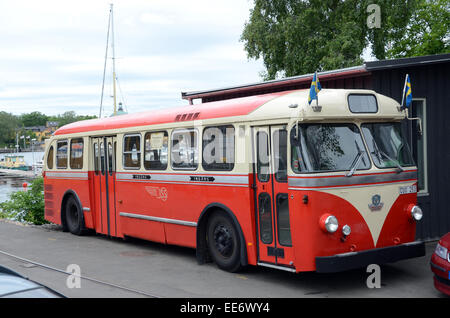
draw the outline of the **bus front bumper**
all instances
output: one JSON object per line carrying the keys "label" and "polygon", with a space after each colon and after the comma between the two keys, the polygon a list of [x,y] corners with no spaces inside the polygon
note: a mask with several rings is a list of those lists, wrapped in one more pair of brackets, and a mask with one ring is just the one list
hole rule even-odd
{"label": "bus front bumper", "polygon": [[399,245],[382,248],[371,249],[357,252],[353,252],[338,254],[332,256],[316,257],[316,271],[320,273],[330,273],[344,271],[352,269],[365,267],[371,264],[382,264],[395,262],[401,260],[424,256],[425,254],[425,243],[420,241],[416,241]]}

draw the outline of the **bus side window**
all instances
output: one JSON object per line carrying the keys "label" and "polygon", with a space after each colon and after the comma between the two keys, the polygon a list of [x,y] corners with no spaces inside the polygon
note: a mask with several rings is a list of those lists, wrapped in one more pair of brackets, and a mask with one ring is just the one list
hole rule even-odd
{"label": "bus side window", "polygon": [[82,169],[83,167],[83,140],[82,138],[78,138],[76,139],[72,139],[70,143],[71,147],[70,156],[70,168],[73,169]]}
{"label": "bus side window", "polygon": [[95,175],[98,175],[99,173],[99,153],[98,144],[97,142],[93,144],[94,148],[94,169]]}
{"label": "bus side window", "polygon": [[205,171],[230,171],[234,169],[235,147],[235,139],[234,135],[235,131],[233,126],[229,125],[228,126],[210,127],[204,129],[203,134],[203,149],[202,166]]}
{"label": "bus side window", "polygon": [[191,128],[192,129],[180,129],[172,131],[171,146],[171,162],[172,168],[177,169],[186,169],[193,170],[197,169],[198,165],[198,136],[197,131]]}
{"label": "bus side window", "polygon": [[111,177],[113,174],[114,165],[113,164],[113,147],[111,142],[109,142],[108,145],[108,170]]}
{"label": "bus side window", "polygon": [[124,136],[123,159],[124,169],[139,169],[141,166],[141,157],[140,140],[141,136],[136,134],[132,135],[128,135]]}
{"label": "bus side window", "polygon": [[165,130],[160,132],[149,132],[145,134],[144,143],[144,165],[145,169],[150,170],[166,170],[168,162],[168,134]]}
{"label": "bus side window", "polygon": [[101,174],[104,175],[105,173],[105,154],[104,143],[102,142],[100,142],[100,160],[101,170]]}
{"label": "bus side window", "polygon": [[67,140],[62,140],[64,141],[58,141],[57,144],[56,163],[57,168],[60,169],[66,169],[68,165],[67,161],[68,157],[67,156],[68,148],[68,144]]}
{"label": "bus side window", "polygon": [[53,169],[54,154],[54,150],[53,146],[51,146],[48,153],[47,160],[47,168],[49,169]]}

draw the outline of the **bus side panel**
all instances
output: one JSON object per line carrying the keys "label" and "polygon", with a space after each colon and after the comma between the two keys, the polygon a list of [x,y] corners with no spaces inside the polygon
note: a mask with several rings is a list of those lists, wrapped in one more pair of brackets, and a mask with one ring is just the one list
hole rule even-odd
{"label": "bus side panel", "polygon": [[166,238],[167,245],[168,244],[183,246],[194,248],[196,247],[196,227],[190,227],[182,225],[172,224],[164,224],[164,227]]}
{"label": "bus side panel", "polygon": [[156,242],[166,244],[164,229],[164,225],[160,222],[124,217],[120,217],[120,224],[122,238],[125,235],[142,239]]}
{"label": "bus side panel", "polygon": [[[88,207],[90,206],[90,202],[89,183],[86,171],[86,178],[68,177],[68,178],[56,176],[58,175],[58,173],[52,172],[56,177],[50,177],[46,176],[44,180],[45,188],[45,219],[50,222],[61,225],[61,218],[63,206],[62,205],[62,201],[66,192],[70,190],[74,192],[80,201],[81,208]],[[85,222],[87,227],[92,227],[92,217],[90,211],[84,211]],[[64,175],[70,175],[70,172],[65,171]]]}
{"label": "bus side panel", "polygon": [[[249,264],[256,264],[256,250],[255,227],[253,193],[248,186],[243,187],[202,184],[166,182],[162,183],[138,180],[124,180],[124,177],[118,177],[116,184],[116,193],[118,221],[118,236],[126,235],[159,242],[190,247],[196,247],[196,229],[195,224],[198,220],[203,209],[211,203],[219,203],[230,209],[237,219],[242,230],[246,242],[248,259]],[[137,216],[163,218],[163,222],[152,221],[130,217],[130,214]],[[186,221],[187,225],[172,224],[167,222],[173,221],[182,223]],[[137,176],[142,175],[136,172]]]}
{"label": "bus side panel", "polygon": [[57,196],[59,190],[55,187],[55,183],[53,179],[50,179],[44,175],[44,190],[45,210],[44,214],[45,220],[52,223],[61,225],[60,211],[61,203],[60,199]]}
{"label": "bus side panel", "polygon": [[[168,196],[167,200],[170,210],[169,218],[184,221],[197,222],[203,209],[210,204],[218,203],[227,207],[235,216],[242,230],[246,245],[249,264],[256,264],[256,249],[253,202],[253,195],[249,187],[218,186],[202,185],[172,185],[167,187],[168,192]],[[194,247],[196,246],[196,229],[193,227],[165,224],[167,242],[171,244]]]}

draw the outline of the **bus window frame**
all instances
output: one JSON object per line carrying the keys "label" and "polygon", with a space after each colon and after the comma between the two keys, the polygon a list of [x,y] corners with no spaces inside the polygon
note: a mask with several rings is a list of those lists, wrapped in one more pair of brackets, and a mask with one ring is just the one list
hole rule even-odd
{"label": "bus window frame", "polygon": [[[143,147],[144,151],[143,162],[143,166],[145,170],[150,171],[167,171],[167,170],[169,166],[170,157],[169,159],[170,148],[169,131],[167,130],[157,130],[153,131],[149,131],[145,132],[143,142],[144,146]],[[168,136],[166,137],[168,138],[167,143],[167,163],[166,163],[164,168],[157,169],[153,168],[151,169],[146,167],[145,161],[146,154],[147,152],[145,143],[148,135],[150,135],[154,133],[164,133],[164,137]],[[158,161],[161,163],[161,160]],[[150,162],[152,161],[147,161]]]}
{"label": "bus window frame", "polygon": [[[69,165],[70,169],[77,170],[82,170],[84,165],[84,144],[85,144],[83,136],[78,138],[71,138],[70,141],[70,148]],[[73,163],[72,160],[75,159],[79,159],[77,158],[73,158],[72,155],[72,142],[77,140],[81,140],[82,147],[81,156],[81,167],[73,167]]]}
{"label": "bus window frame", "polygon": [[[170,155],[169,161],[170,159],[170,166],[172,170],[196,171],[199,169],[201,158],[199,150],[199,135],[200,137],[199,130],[196,128],[175,128],[171,131],[170,138],[170,145],[169,149]],[[173,137],[174,133],[177,133],[181,131],[182,132],[190,132],[194,131],[196,134],[196,148],[198,156],[197,160],[196,165],[195,167],[174,167],[173,164],[173,158],[172,154],[173,148]]]}
{"label": "bus window frame", "polygon": [[[124,170],[140,170],[142,167],[142,155],[141,157],[142,151],[142,137],[141,133],[133,133],[129,134],[124,134],[122,142],[122,165]],[[140,149],[137,153],[139,154],[139,167],[130,167],[125,165],[126,162],[125,157],[126,154],[131,154],[134,152],[130,151],[125,151],[125,139],[128,137],[139,137],[139,143]]]}
{"label": "bus window frame", "polygon": [[[204,161],[203,154],[202,156],[202,160],[201,164],[204,171],[223,172],[229,172],[233,171],[235,167],[236,155],[236,129],[234,125],[232,124],[225,124],[221,125],[213,125],[204,127],[202,131],[201,145],[202,155],[205,149],[204,136],[204,135],[207,129],[215,128],[220,130],[220,128],[225,128],[225,137],[227,135],[226,131],[229,127],[233,129],[233,155],[232,162],[230,163],[221,163],[219,164],[227,165],[231,166],[231,168],[225,169],[217,169],[209,168],[208,166],[212,164],[208,164]],[[227,150],[226,145],[226,139],[224,139],[225,151],[224,155],[226,159]]]}
{"label": "bus window frame", "polygon": [[[67,170],[69,167],[69,139],[62,139],[56,141],[56,152],[55,156],[56,162],[56,168],[63,170],[61,169]],[[64,143],[65,142],[67,147],[66,150],[66,166],[64,167],[59,166],[58,163],[59,162],[58,157],[58,146],[60,143]]]}
{"label": "bus window frame", "polygon": [[[53,144],[51,144],[49,148],[49,150],[46,157],[46,166],[48,170],[53,170],[56,165],[55,158],[55,148]],[[49,163],[50,153],[51,151],[51,161],[52,165],[50,168]]]}

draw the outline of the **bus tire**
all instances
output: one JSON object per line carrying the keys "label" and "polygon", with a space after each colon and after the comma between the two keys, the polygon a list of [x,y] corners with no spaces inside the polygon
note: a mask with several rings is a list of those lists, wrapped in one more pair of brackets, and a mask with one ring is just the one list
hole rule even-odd
{"label": "bus tire", "polygon": [[65,214],[64,212],[65,222],[66,226],[69,232],[76,235],[84,235],[85,231],[83,213],[77,200],[73,195],[70,195],[66,202],[65,207]]}
{"label": "bus tire", "polygon": [[209,253],[212,259],[217,265],[217,266],[223,270],[231,272],[236,272],[241,268],[240,255],[241,244],[238,232],[232,220],[226,213],[218,212],[214,212],[209,218],[207,224],[207,244]]}

